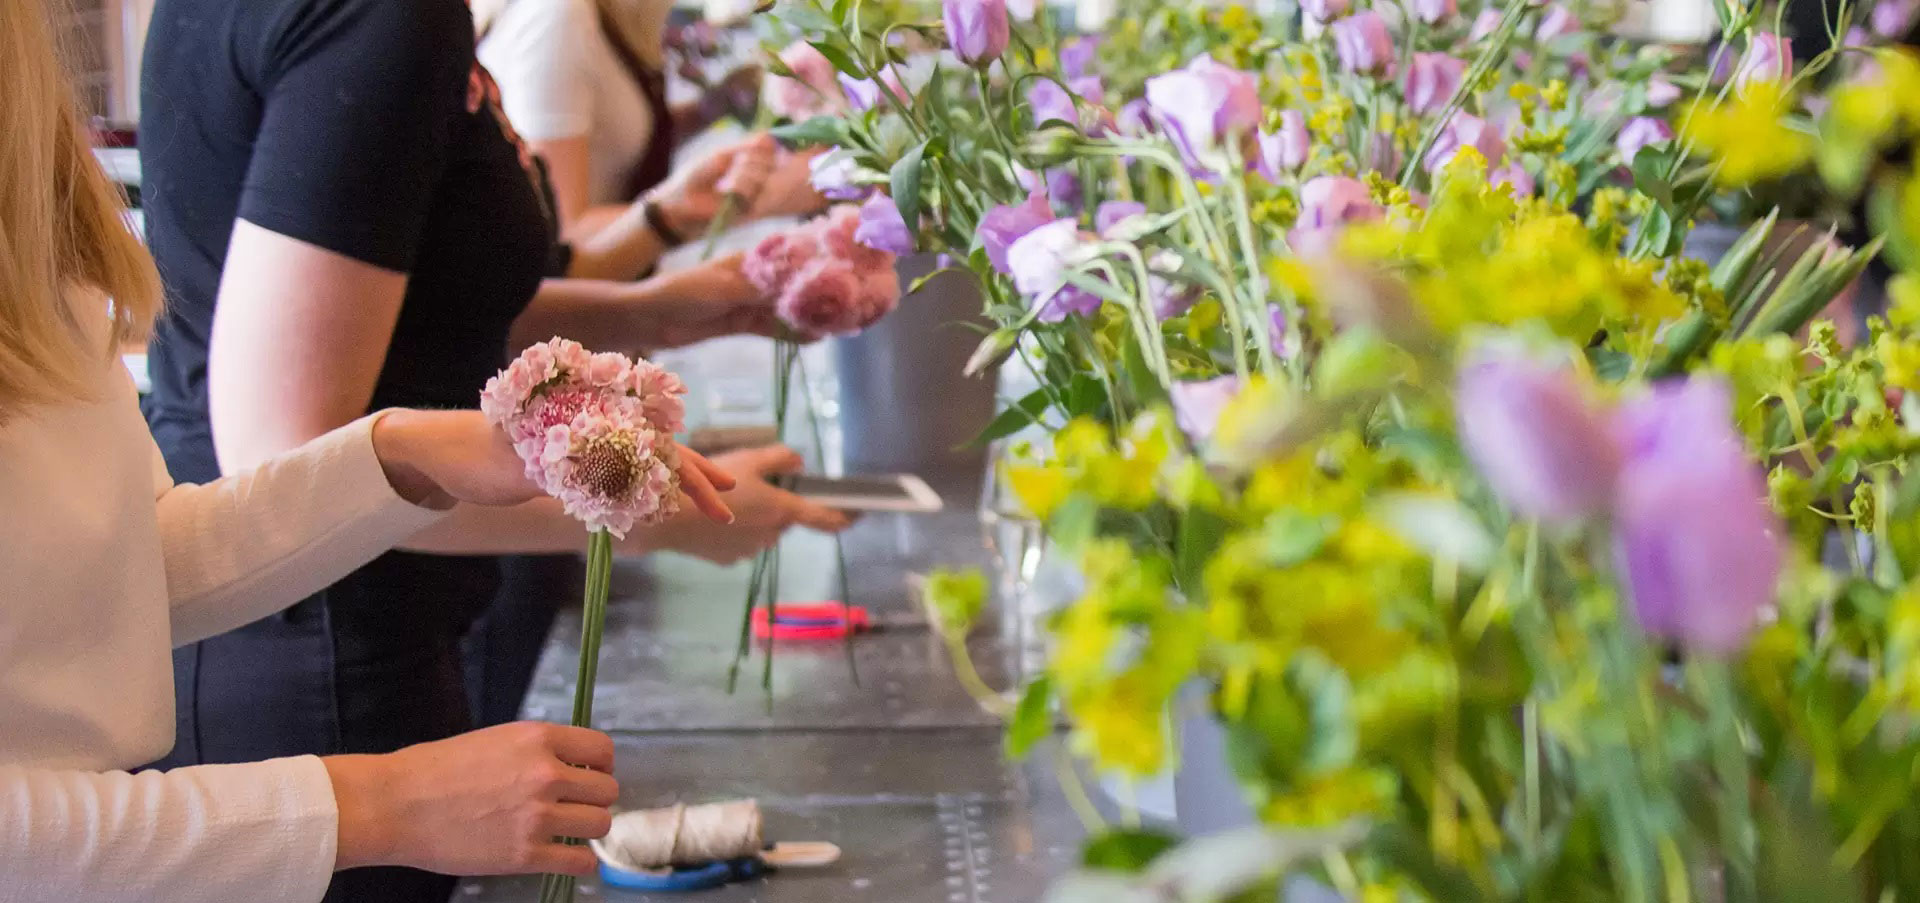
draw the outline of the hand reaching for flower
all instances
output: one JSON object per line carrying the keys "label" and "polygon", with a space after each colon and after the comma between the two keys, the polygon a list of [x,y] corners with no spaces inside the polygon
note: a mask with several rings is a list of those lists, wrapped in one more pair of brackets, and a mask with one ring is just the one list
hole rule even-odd
{"label": "hand reaching for flower", "polygon": [[768,478],[778,474],[798,472],[804,464],[799,454],[782,445],[728,452],[711,463],[737,477],[735,487],[719,496],[735,515],[731,523],[682,515],[654,528],[640,530],[629,540],[629,552],[672,550],[718,564],[729,564],[744,560],[775,544],[788,529],[798,526],[835,534],[853,524],[850,515],[817,504],[773,485]]}
{"label": "hand reaching for flower", "polygon": [[644,306],[650,343],[658,347],[678,347],[726,335],[743,334],[779,336],[784,334],[773,304],[742,272],[742,254],[731,254],[693,267],[656,276],[651,282]]}
{"label": "hand reaching for flower", "polygon": [[736,197],[739,210],[750,209],[758,199],[769,178],[778,148],[770,135],[760,133],[716,153],[702,161],[683,176],[659,191],[658,203],[670,226],[683,237],[692,238],[705,232],[726,207],[728,195]]}

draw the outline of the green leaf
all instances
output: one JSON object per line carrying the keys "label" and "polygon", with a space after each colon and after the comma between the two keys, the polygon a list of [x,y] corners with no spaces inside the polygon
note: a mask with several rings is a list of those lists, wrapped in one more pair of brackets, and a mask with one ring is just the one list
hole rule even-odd
{"label": "green leaf", "polygon": [[1672,216],[1664,206],[1658,206],[1650,211],[1642,222],[1640,228],[1648,232],[1648,244],[1656,256],[1669,256],[1677,237]]}
{"label": "green leaf", "polygon": [[1175,551],[1175,571],[1180,585],[1189,588],[1199,588],[1207,564],[1211,561],[1227,533],[1227,522],[1219,515],[1201,508],[1192,508],[1180,518]]}
{"label": "green leaf", "polygon": [[1008,724],[1005,742],[1008,755],[1014,759],[1024,758],[1036,743],[1051,734],[1054,727],[1050,709],[1052,694],[1050,678],[1043,676],[1027,685]]}
{"label": "green leaf", "polygon": [[1596,376],[1603,382],[1618,382],[1630,375],[1635,361],[1632,355],[1613,349],[1595,345],[1587,350],[1587,356]]}
{"label": "green leaf", "polygon": [[923,142],[910,150],[890,169],[890,184],[892,197],[910,232],[917,233],[922,202],[921,189],[923,163],[928,144]]}
{"label": "green leaf", "polygon": [[1051,399],[1043,388],[1031,392],[994,417],[979,434],[969,441],[968,446],[976,447],[1011,435],[1037,422],[1048,408]]}
{"label": "green leaf", "polygon": [[1082,850],[1082,864],[1089,868],[1132,874],[1140,873],[1155,859],[1177,845],[1178,839],[1171,835],[1155,831],[1136,829],[1114,829],[1091,839]]}
{"label": "green leaf", "polygon": [[1075,493],[1062,503],[1051,518],[1051,533],[1053,538],[1061,547],[1070,551],[1079,549],[1094,537],[1099,523],[1099,508],[1094,499],[1085,494]]}
{"label": "green leaf", "polygon": [[848,141],[845,122],[837,117],[829,116],[817,116],[804,121],[775,127],[771,131],[774,137],[786,143],[797,145],[846,145]]}
{"label": "green leaf", "polygon": [[831,11],[834,21],[844,29],[848,24],[848,14],[853,0],[834,0]]}
{"label": "green leaf", "polygon": [[1099,413],[1107,401],[1104,388],[1098,379],[1084,373],[1076,373],[1068,385],[1065,400],[1068,408],[1067,413],[1069,417],[1094,416]]}
{"label": "green leaf", "polygon": [[821,52],[835,67],[839,71],[854,79],[865,79],[866,75],[847,50],[826,41],[809,41],[809,43]]}
{"label": "green leaf", "polygon": [[1296,509],[1284,509],[1269,515],[1262,528],[1264,551],[1268,562],[1277,567],[1285,567],[1301,563],[1317,553],[1334,531],[1334,526],[1328,519],[1307,514]]}
{"label": "green leaf", "polygon": [[1664,208],[1671,208],[1674,200],[1673,189],[1666,176],[1672,165],[1674,150],[1668,145],[1650,145],[1640,149],[1631,164],[1636,189],[1656,201]]}

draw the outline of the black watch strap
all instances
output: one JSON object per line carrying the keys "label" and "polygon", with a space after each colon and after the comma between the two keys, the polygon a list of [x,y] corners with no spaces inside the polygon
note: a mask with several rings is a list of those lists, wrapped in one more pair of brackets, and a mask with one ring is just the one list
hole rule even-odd
{"label": "black watch strap", "polygon": [[643,202],[644,215],[649,227],[657,234],[668,247],[678,247],[686,243],[686,239],[668,223],[660,205],[651,199]]}

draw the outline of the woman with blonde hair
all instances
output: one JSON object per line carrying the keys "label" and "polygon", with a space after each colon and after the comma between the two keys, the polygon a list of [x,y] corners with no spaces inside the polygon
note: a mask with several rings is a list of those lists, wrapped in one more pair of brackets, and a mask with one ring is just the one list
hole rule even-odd
{"label": "woman with blonde hair", "polygon": [[[192,642],[282,609],[466,504],[514,506],[533,496],[515,454],[477,412],[384,411],[358,419],[246,471],[198,486],[173,483],[143,422],[116,350],[142,334],[160,307],[160,280],[123,218],[123,207],[84,142],[73,95],[53,51],[51,16],[40,0],[0,1],[0,242],[0,593],[0,901],[168,903],[320,899],[336,869],[399,864],[455,874],[593,870],[592,854],[552,838],[603,836],[616,796],[611,739],[597,732],[553,725],[513,724],[378,755],[297,756],[250,763],[128,773],[174,746],[169,646]],[[682,475],[693,503],[711,518],[731,517],[714,488],[732,481],[692,454]]]}

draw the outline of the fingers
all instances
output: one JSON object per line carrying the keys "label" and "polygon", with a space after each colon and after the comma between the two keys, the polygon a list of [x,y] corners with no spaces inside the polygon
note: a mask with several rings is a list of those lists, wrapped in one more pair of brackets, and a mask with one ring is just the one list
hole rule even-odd
{"label": "fingers", "polygon": [[572,875],[583,877],[591,876],[598,871],[598,859],[589,847],[575,846],[556,843],[548,843],[542,845],[529,860],[529,866],[523,873],[548,873]]}
{"label": "fingers", "polygon": [[761,477],[777,474],[798,473],[804,469],[804,460],[799,453],[784,445],[774,445],[738,451],[728,456],[729,464],[737,462],[740,470]]}
{"label": "fingers", "polygon": [[691,458],[695,466],[703,471],[712,485],[718,490],[725,491],[736,488],[737,480],[728,469],[717,464],[699,453],[681,446],[683,460]]}
{"label": "fingers", "polygon": [[792,523],[823,532],[832,533],[842,532],[851,526],[853,522],[852,516],[845,512],[819,505],[798,496],[794,496],[790,514]]}
{"label": "fingers", "polygon": [[585,728],[551,725],[548,743],[556,756],[565,763],[600,772],[611,772],[614,762],[614,746],[610,737],[603,733]]}
{"label": "fingers", "polygon": [[550,811],[545,820],[548,835],[553,836],[586,839],[604,838],[611,828],[611,813],[605,806],[571,804],[559,804]]}
{"label": "fingers", "polygon": [[723,523],[733,523],[734,515],[722,499],[709,474],[713,467],[705,458],[689,451],[692,460],[681,467],[681,485],[682,491],[695,508],[712,520]]}

